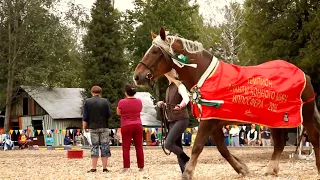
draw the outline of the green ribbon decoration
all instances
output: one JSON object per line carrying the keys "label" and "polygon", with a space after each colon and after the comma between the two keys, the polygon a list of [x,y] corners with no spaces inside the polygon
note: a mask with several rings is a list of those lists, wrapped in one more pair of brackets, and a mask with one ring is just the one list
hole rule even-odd
{"label": "green ribbon decoration", "polygon": [[200,89],[196,87],[191,93],[192,95],[192,101],[193,103],[203,105],[210,106],[214,107],[219,108],[221,107],[221,103],[215,102],[205,101],[201,99]]}
{"label": "green ribbon decoration", "polygon": [[210,106],[214,107],[219,108],[221,107],[221,103],[213,102],[208,102],[202,101],[200,98],[199,103],[199,104],[203,105]]}
{"label": "green ribbon decoration", "polygon": [[174,59],[183,64],[188,64],[189,62],[190,60],[191,62],[191,58],[189,61],[188,57],[182,54],[181,54],[177,56],[172,57],[174,58]]}

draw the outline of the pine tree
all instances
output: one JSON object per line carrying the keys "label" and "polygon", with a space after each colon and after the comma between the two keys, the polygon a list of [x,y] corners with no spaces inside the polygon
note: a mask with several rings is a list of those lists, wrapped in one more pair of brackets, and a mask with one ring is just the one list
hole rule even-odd
{"label": "pine tree", "polygon": [[[71,29],[69,25],[74,25],[74,23],[82,12],[81,9],[77,9],[73,5],[69,6],[76,9],[79,14],[68,14],[64,17],[57,15],[59,11],[54,8],[59,4],[58,0],[45,1],[41,0],[21,0],[17,1],[7,0],[1,0],[0,3],[0,108],[5,108],[5,114],[4,131],[8,133],[11,116],[11,106],[19,95],[17,90],[22,85],[35,86],[41,86],[46,85],[50,87],[60,86],[61,87],[77,87],[80,83],[79,74],[80,68],[80,64],[78,60],[79,54],[77,50],[77,45]],[[70,19],[75,20],[70,23]],[[68,25],[64,23],[68,21]],[[68,6],[67,10],[70,11]]]}
{"label": "pine tree", "polygon": [[120,14],[113,6],[111,0],[97,0],[94,4],[94,6],[91,10],[92,19],[88,26],[88,30],[87,34],[84,38],[83,42],[86,55],[83,62],[85,66],[84,75],[85,80],[83,86],[86,90],[85,95],[90,98],[90,88],[94,85],[99,85],[103,90],[102,96],[108,99],[111,104],[111,109],[113,116],[109,122],[110,129],[119,126],[118,116],[115,114],[117,103],[123,96],[123,88],[126,81],[127,64],[124,59],[124,48],[120,31]]}
{"label": "pine tree", "polygon": [[[133,10],[127,11],[125,28],[127,29],[127,37],[126,41],[128,50],[133,54],[131,71],[133,71],[136,66],[150,46],[152,41],[150,34],[150,30],[158,34],[160,27],[163,26],[173,34],[178,34],[183,37],[192,40],[198,40],[201,29],[198,25],[202,23],[202,17],[199,16],[199,7],[197,4],[191,3],[191,0],[169,0],[165,1],[161,0],[134,0],[135,9]],[[165,77],[161,77],[156,81],[155,90],[145,89],[150,91],[154,96],[156,101],[164,99],[166,89],[168,86],[168,81]],[[196,120],[192,119],[190,125],[190,126],[194,126],[199,123]]]}

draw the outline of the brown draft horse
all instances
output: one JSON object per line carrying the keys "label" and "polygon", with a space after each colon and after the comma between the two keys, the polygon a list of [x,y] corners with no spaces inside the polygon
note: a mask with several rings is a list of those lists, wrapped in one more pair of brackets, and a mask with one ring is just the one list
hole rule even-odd
{"label": "brown draft horse", "polygon": [[[146,86],[150,85],[151,81],[169,72],[172,68],[176,70],[183,83],[189,90],[195,85],[196,85],[203,73],[205,72],[213,58],[212,54],[204,49],[197,50],[190,46],[199,47],[199,43],[191,41],[175,36],[167,36],[164,28],[162,26],[159,37],[153,33],[152,34],[153,38],[158,38],[158,42],[162,41],[164,43],[162,47],[154,43],[146,53],[136,68],[133,77],[137,86]],[[182,176],[182,179],[192,179],[197,160],[202,151],[207,138],[211,135],[220,153],[229,163],[237,173],[244,175],[248,174],[248,168],[241,160],[230,153],[225,143],[222,127],[226,125],[235,125],[240,123],[213,119],[211,120],[200,121],[198,131],[192,151],[191,157]],[[320,126],[320,118],[319,113],[312,98],[314,97],[314,91],[312,86],[310,77],[306,75],[306,85],[302,93],[301,98],[305,103],[302,110],[303,120],[303,125],[306,129],[310,140],[314,147],[316,159],[316,165],[318,170],[318,174],[320,174],[319,132]],[[279,170],[279,162],[280,156],[283,151],[285,144],[285,139],[284,137],[285,129],[281,128],[272,128],[271,131],[274,142],[274,151],[266,171],[265,175],[277,175]],[[179,67],[177,64],[173,62],[172,57],[177,54],[182,54],[190,59],[193,59],[192,63],[197,64],[197,68],[187,66]],[[192,48],[186,49],[186,45]]]}

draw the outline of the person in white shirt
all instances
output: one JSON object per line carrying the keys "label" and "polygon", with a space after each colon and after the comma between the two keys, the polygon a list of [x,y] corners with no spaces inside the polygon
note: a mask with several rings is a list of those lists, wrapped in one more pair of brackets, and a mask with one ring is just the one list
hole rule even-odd
{"label": "person in white shirt", "polygon": [[[5,142],[4,140],[6,135],[1,133],[3,132],[1,130],[0,132],[0,146],[3,146],[4,146]],[[5,147],[1,147],[3,148]]]}
{"label": "person in white shirt", "polygon": [[238,126],[234,125],[230,130],[229,133],[231,136],[232,146],[237,147],[239,147],[240,146],[239,141],[239,136],[240,130]]}
{"label": "person in white shirt", "polygon": [[[182,97],[182,101],[173,109],[175,110],[179,110],[183,108],[188,105],[188,104],[190,100],[189,96],[188,91],[184,85],[181,81],[176,79],[178,76],[177,72],[173,69],[171,71],[165,74],[166,77],[170,83],[170,84],[173,83],[178,87],[178,92],[181,96]],[[159,101],[158,104],[159,106],[162,102],[163,104],[163,101]]]}
{"label": "person in white shirt", "polygon": [[247,135],[248,143],[249,146],[254,146],[256,145],[257,135],[257,131],[255,129],[255,124],[253,124],[252,123],[251,128]]}

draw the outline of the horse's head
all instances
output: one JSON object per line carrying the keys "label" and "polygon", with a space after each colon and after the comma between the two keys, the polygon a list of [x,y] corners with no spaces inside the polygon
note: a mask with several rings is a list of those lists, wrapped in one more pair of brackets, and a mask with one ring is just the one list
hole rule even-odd
{"label": "horse's head", "polygon": [[164,28],[160,28],[160,34],[158,35],[151,33],[153,41],[153,43],[142,59],[137,66],[134,73],[134,77],[133,77],[136,85],[140,86],[144,86],[151,85],[152,81],[153,80],[163,75],[168,72],[173,68],[172,65],[172,61],[170,57],[170,54],[161,46],[155,43],[155,41],[159,42],[163,41],[163,45],[166,45],[166,33]]}
{"label": "horse's head", "polygon": [[189,88],[197,82],[201,75],[209,64],[211,60],[212,56],[205,52],[205,58],[209,60],[204,62],[202,54],[204,51],[202,44],[196,41],[192,41],[176,36],[167,35],[165,29],[161,27],[159,35],[152,34],[153,41],[151,46],[137,66],[135,70],[133,79],[134,79],[136,85],[140,86],[144,86],[151,85],[153,80],[167,73],[173,69],[175,69],[179,75],[179,79],[184,80],[184,82]]}

